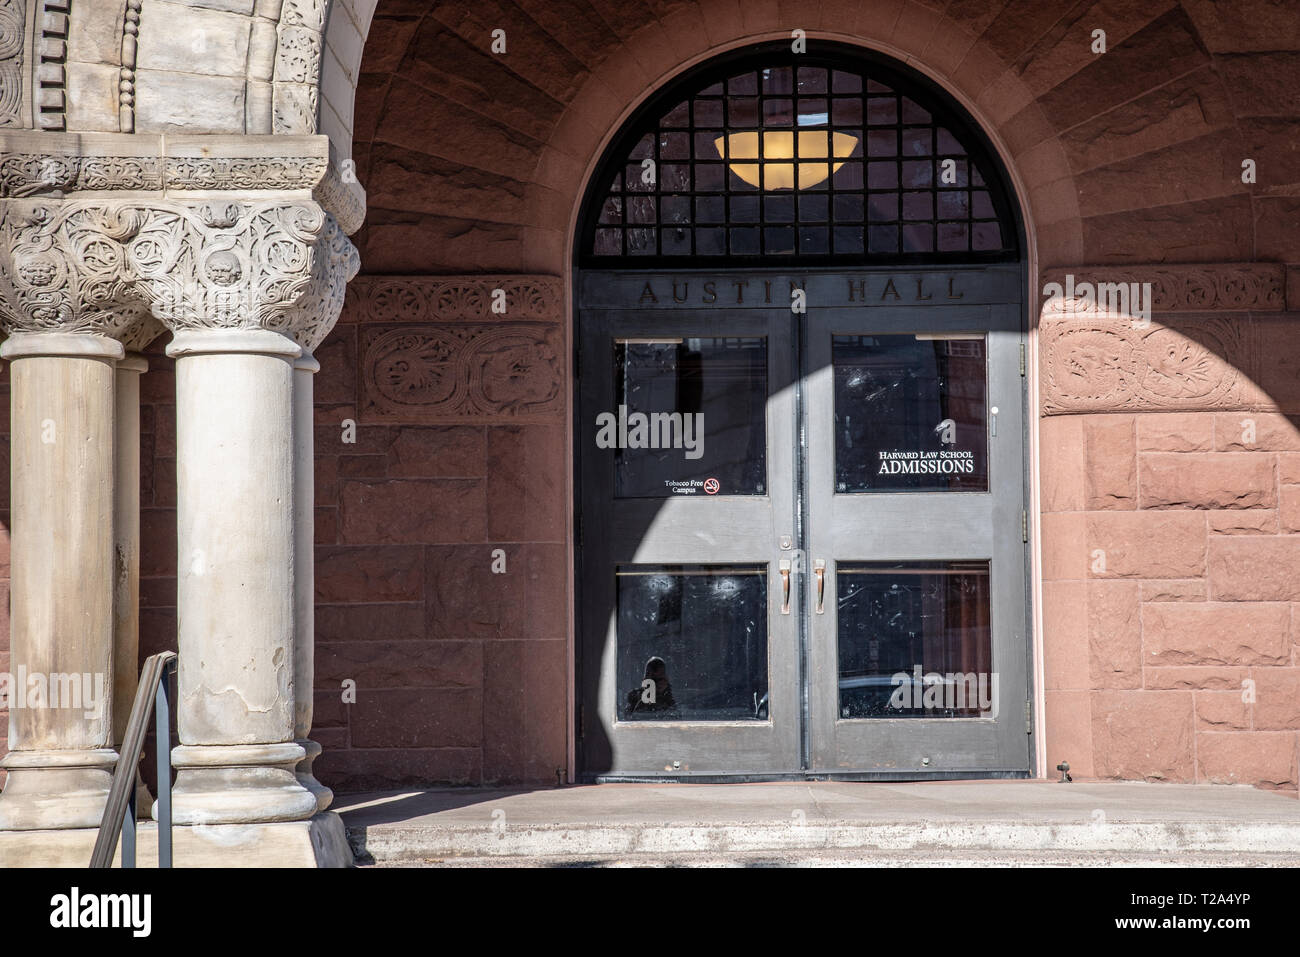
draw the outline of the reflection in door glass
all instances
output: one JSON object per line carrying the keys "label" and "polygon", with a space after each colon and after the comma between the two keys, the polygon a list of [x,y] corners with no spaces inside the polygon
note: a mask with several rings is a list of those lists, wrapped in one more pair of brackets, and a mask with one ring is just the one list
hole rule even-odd
{"label": "reflection in door glass", "polygon": [[937,561],[901,563],[839,563],[836,572],[838,610],[839,718],[975,717],[990,714],[997,699],[996,675],[992,672],[988,561]]}
{"label": "reflection in door glass", "polygon": [[833,335],[836,492],[988,490],[985,343],[982,335]]}
{"label": "reflection in door glass", "polygon": [[767,642],[767,568],[763,565],[740,566],[728,565],[625,565],[617,567],[617,703],[619,720],[765,720],[769,717]]}
{"label": "reflection in door glass", "polygon": [[766,451],[767,343],[763,337],[692,338],[617,340],[614,347],[616,408],[603,419],[607,427],[597,435],[597,447],[615,449],[615,495],[622,498],[647,497],[765,494]]}

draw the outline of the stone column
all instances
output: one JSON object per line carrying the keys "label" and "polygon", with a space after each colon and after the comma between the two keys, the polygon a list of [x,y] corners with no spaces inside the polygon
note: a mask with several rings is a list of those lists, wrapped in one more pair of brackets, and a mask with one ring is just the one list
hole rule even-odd
{"label": "stone column", "polygon": [[114,621],[114,364],[125,352],[113,338],[88,334],[16,331],[0,350],[12,364],[12,494],[11,667],[15,686],[10,689],[9,753],[1,762],[10,774],[0,801],[0,830],[93,828],[99,826],[117,755],[113,749]]}
{"label": "stone column", "polygon": [[[351,860],[341,820],[297,779],[310,712],[299,715],[296,681],[295,620],[299,511],[294,489],[294,361],[325,337],[341,309],[346,281],[357,271],[356,253],[335,219],[309,195],[325,164],[261,166],[267,145],[239,143],[232,163],[257,155],[257,180],[278,187],[217,189],[204,181],[204,196],[51,196],[0,200],[0,325],[11,335],[0,354],[13,358],[13,664],[28,671],[85,671],[103,682],[102,709],[82,719],[79,712],[13,710],[7,788],[0,798],[0,862],[81,864],[87,858],[115,764],[113,712],[105,699],[120,679],[122,695],[135,678],[138,573],[134,566],[136,502],[124,492],[133,482],[137,406],[123,389],[122,498],[114,497],[114,365],[136,328],[155,320],[171,331],[177,389],[179,702],[174,814],[177,830],[177,862],[338,864]],[[122,575],[115,575],[115,548],[121,548]],[[115,668],[114,640],[123,646]]]}
{"label": "stone column", "polygon": [[[114,460],[114,617],[113,746],[120,751],[139,681],[140,459],[140,375],[148,370],[148,360],[141,353],[130,352],[117,364]],[[137,812],[142,815],[147,813],[153,801],[142,781],[137,779]]]}
{"label": "stone column", "polygon": [[324,811],[332,801],[333,793],[316,779],[312,771],[313,762],[321,752],[321,746],[310,738],[313,714],[314,674],[314,430],[313,377],[320,369],[319,363],[307,352],[294,362],[294,481],[295,545],[295,642],[294,646],[295,696],[295,742],[303,747],[306,755],[297,768],[298,781],[317,797],[317,810]]}
{"label": "stone column", "polygon": [[178,776],[173,797],[175,820],[182,824],[251,823],[304,820],[317,812],[317,797],[299,784],[294,771],[306,752],[295,740],[295,656],[293,362],[302,351],[289,337],[263,328],[179,330],[167,350],[176,360],[179,669],[178,729],[181,743],[172,753]]}
{"label": "stone column", "polygon": [[327,214],[312,268],[310,290],[296,305],[292,314],[292,332],[304,352],[295,365],[295,513],[296,571],[295,648],[296,709],[295,738],[307,754],[297,769],[299,781],[317,796],[319,810],[326,810],[334,794],[314,777],[312,766],[322,747],[309,738],[313,713],[314,671],[314,450],[313,378],[321,367],[312,354],[334,326],[342,308],[347,283],[359,270],[359,256],[335,218]]}

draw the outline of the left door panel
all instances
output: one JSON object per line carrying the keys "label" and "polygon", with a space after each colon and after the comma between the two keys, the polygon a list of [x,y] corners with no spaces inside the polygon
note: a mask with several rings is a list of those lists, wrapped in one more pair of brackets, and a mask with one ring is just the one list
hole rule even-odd
{"label": "left door panel", "polygon": [[799,767],[798,570],[780,542],[795,535],[793,337],[790,311],[754,310],[661,313],[627,310],[582,310],[578,428],[580,481],[580,693],[579,740],[583,777],[770,773]]}

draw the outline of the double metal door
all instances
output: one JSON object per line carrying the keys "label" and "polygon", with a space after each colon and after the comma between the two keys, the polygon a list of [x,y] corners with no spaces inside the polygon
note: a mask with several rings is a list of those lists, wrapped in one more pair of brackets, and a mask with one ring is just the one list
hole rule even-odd
{"label": "double metal door", "polygon": [[584,778],[781,776],[807,774],[896,778],[1026,774],[1029,768],[1027,642],[1023,353],[1017,267],[937,271],[782,274],[587,274],[579,285],[579,751]]}

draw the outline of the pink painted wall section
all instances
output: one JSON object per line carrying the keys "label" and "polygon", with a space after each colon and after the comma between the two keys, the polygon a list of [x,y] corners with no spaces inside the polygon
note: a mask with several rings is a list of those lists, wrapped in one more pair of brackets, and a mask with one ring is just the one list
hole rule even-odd
{"label": "pink painted wall section", "polygon": [[1300,339],[1283,331],[1300,323],[1300,314],[1283,312],[1284,270],[1226,265],[1166,270],[1129,267],[1125,272],[1154,280],[1156,307],[1149,328],[1131,319],[1045,308],[1040,328],[1042,418],[1040,422],[1045,696],[1049,768],[1067,759],[1076,777],[1246,784],[1295,792],[1300,775],[1300,389]]}

